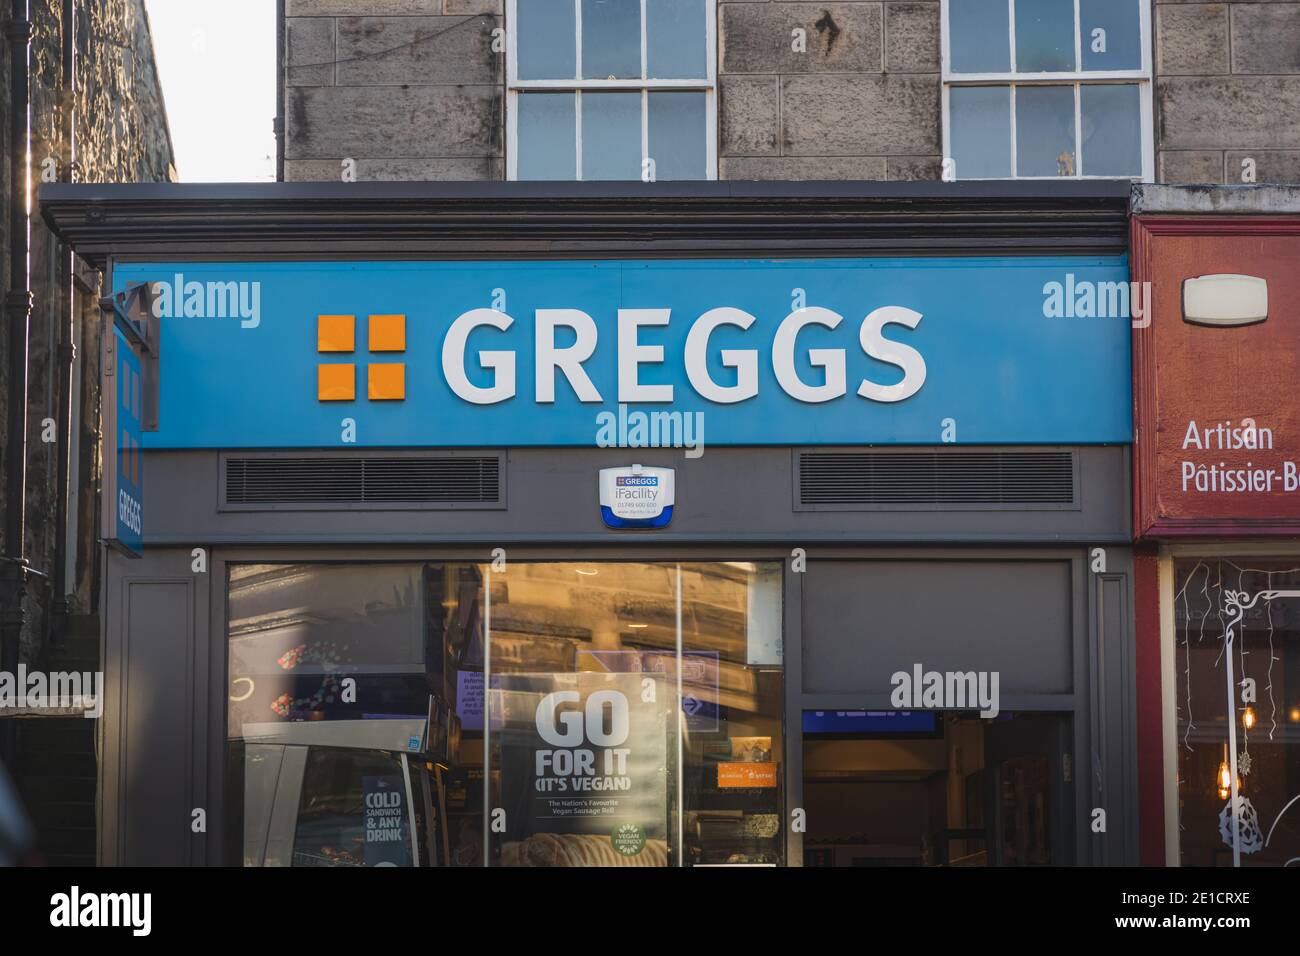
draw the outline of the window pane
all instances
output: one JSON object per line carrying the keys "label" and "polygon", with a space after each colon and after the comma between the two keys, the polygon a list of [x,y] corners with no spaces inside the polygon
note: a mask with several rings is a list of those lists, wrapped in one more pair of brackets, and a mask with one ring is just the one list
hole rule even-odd
{"label": "window pane", "polygon": [[655,161],[655,174],[657,180],[699,180],[707,177],[706,130],[706,94],[698,92],[649,93],[648,140],[648,156]]}
{"label": "window pane", "polygon": [[1075,67],[1074,48],[1074,0],[1017,0],[1015,6],[1016,54],[1017,72],[1073,71]]}
{"label": "window pane", "polygon": [[576,42],[575,9],[572,0],[517,0],[517,73],[519,79],[573,79],[576,75]]}
{"label": "window pane", "polygon": [[620,93],[586,93],[582,98],[582,179],[587,180],[639,180],[641,176],[641,92]]}
{"label": "window pane", "polygon": [[1080,0],[1081,44],[1082,70],[1136,70],[1142,67],[1138,0]]}
{"label": "window pane", "polygon": [[391,755],[374,751],[353,751],[331,748],[309,747],[293,844],[292,865],[296,867],[385,866],[413,866],[408,804],[402,765]]}
{"label": "window pane", "polygon": [[1141,176],[1141,132],[1139,88],[1136,84],[1082,86],[1081,91],[1083,174],[1093,176]]}
{"label": "window pane", "polygon": [[1010,87],[953,87],[950,92],[950,141],[952,156],[956,164],[955,174],[958,179],[1003,178],[1011,176]]}
{"label": "window pane", "polygon": [[782,567],[779,563],[682,564],[683,633],[681,669],[686,732],[683,749],[684,860],[689,865],[728,864],[779,865],[783,860],[783,732]]}
{"label": "window pane", "polygon": [[519,94],[517,98],[517,178],[521,180],[574,180],[576,176],[576,148],[575,93],[535,93]]}
{"label": "window pane", "polygon": [[707,34],[705,4],[704,0],[655,0],[646,5],[647,50],[647,76],[651,78],[704,78],[707,74]]}
{"label": "window pane", "polygon": [[641,74],[640,0],[582,0],[582,78],[639,78]]}
{"label": "window pane", "polygon": [[491,578],[490,671],[487,705],[493,805],[505,808],[504,831],[489,838],[491,865],[541,867],[629,865],[651,867],[704,864],[781,864],[784,860],[782,578],[781,564],[740,562],[686,564],[611,562],[527,562],[512,565],[508,575]]}
{"label": "window pane", "polygon": [[[524,562],[512,564],[507,575],[490,575],[492,599],[488,635],[491,670],[486,704],[493,806],[505,808],[504,831],[489,836],[490,865],[512,867],[630,866],[677,866],[677,761],[681,703],[677,696],[677,572],[672,564],[593,562]],[[683,595],[683,620],[694,620],[697,603]],[[716,694],[718,666],[714,661],[706,687]],[[700,600],[698,614],[714,609]]]}
{"label": "window pane", "polygon": [[1017,176],[1025,177],[1072,176],[1076,174],[1074,131],[1074,88],[1070,86],[1021,87],[1016,89],[1016,124]]}
{"label": "window pane", "polygon": [[[1300,658],[1300,559],[1291,557],[1185,558],[1174,561],[1174,645],[1176,679],[1178,822],[1180,861],[1186,867],[1232,866],[1232,786],[1237,783],[1238,829],[1242,867],[1293,867],[1300,854],[1300,803],[1292,801],[1300,790]],[[1237,780],[1230,775],[1230,721],[1235,724]],[[1257,684],[1254,702],[1243,700],[1242,684],[1248,679]],[[1229,468],[1241,466],[1247,453],[1231,453]],[[1228,626],[1239,620],[1232,644],[1228,644]],[[1228,599],[1234,592],[1244,592],[1239,604]],[[1232,684],[1228,683],[1228,660],[1233,664]]]}
{"label": "window pane", "polygon": [[1008,7],[1006,0],[954,0],[949,5],[949,32],[951,72],[969,73],[986,72],[1006,72],[1010,70]]}

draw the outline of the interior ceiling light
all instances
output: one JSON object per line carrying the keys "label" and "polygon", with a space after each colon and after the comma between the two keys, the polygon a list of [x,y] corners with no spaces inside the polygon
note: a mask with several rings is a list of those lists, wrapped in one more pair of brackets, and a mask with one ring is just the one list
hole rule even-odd
{"label": "interior ceiling light", "polygon": [[583,569],[579,568],[574,570],[581,575],[592,576],[598,574],[598,571],[594,569]]}

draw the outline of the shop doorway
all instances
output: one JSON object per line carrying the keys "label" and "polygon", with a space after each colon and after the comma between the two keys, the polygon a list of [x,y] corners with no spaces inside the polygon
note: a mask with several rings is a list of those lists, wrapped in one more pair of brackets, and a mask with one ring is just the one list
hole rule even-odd
{"label": "shop doorway", "polygon": [[1063,865],[1072,863],[1070,717],[1056,714],[1005,714],[989,721],[966,713],[806,711],[804,715],[804,800],[807,810],[804,861],[807,866],[974,866]]}

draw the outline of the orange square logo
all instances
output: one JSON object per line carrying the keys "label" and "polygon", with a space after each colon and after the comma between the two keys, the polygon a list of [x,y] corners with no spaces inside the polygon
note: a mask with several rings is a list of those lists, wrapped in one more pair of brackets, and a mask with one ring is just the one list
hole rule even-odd
{"label": "orange square logo", "polygon": [[368,399],[373,400],[405,400],[404,384],[405,363],[395,363],[385,364],[373,363],[368,366]]}
{"label": "orange square logo", "polygon": [[318,352],[352,352],[355,347],[355,315],[318,315]]}
{"label": "orange square logo", "polygon": [[405,350],[405,314],[386,314],[384,315],[370,315],[368,326],[369,339],[368,346],[370,352],[401,352]]}
{"label": "orange square logo", "polygon": [[318,364],[318,401],[351,401],[355,399],[355,364]]}

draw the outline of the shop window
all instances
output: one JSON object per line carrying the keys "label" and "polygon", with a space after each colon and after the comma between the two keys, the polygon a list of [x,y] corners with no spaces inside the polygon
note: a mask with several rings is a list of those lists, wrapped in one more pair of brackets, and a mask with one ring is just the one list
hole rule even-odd
{"label": "shop window", "polygon": [[508,573],[490,578],[488,744],[504,829],[489,844],[493,866],[580,866],[776,865],[784,861],[782,784],[783,712],[780,564],[542,563],[512,566]]}
{"label": "shop window", "polygon": [[393,757],[367,751],[352,751],[329,748],[312,748],[308,755],[294,837],[292,861],[293,866],[411,866],[413,857],[408,797],[402,767]]}
{"label": "shop window", "polygon": [[367,844],[369,800],[391,810],[404,773],[419,860],[446,866],[571,866],[779,865],[784,862],[782,567],[779,563],[512,562],[506,572],[481,564],[235,565],[229,574],[229,854],[247,863],[392,863]]}
{"label": "shop window", "polygon": [[1183,866],[1231,866],[1233,861],[1232,756],[1235,735],[1237,799],[1236,834],[1242,867],[1300,865],[1300,560],[1204,558],[1182,558],[1175,561],[1174,606],[1175,626],[1174,669],[1177,710],[1178,796],[1178,843]]}
{"label": "shop window", "polygon": [[1149,0],[943,0],[944,177],[950,179],[1051,178],[1133,178],[1151,182],[1153,171]]}
{"label": "shop window", "polygon": [[715,138],[716,112],[714,33],[714,3],[698,0],[509,0],[507,73],[508,179],[526,180],[698,180],[715,178],[716,156]]}

